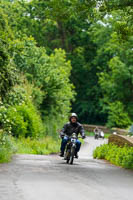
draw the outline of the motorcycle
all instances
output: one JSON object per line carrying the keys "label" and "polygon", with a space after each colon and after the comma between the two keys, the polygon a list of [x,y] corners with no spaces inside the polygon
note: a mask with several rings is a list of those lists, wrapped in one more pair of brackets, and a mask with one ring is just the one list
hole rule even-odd
{"label": "motorcycle", "polygon": [[97,139],[99,138],[99,134],[97,133],[95,133],[94,138]]}
{"label": "motorcycle", "polygon": [[94,136],[95,139],[101,138],[104,139],[104,132],[102,131],[98,131],[100,132],[96,132]]}
{"label": "motorcycle", "polygon": [[81,137],[77,137],[76,133],[73,133],[71,137],[70,135],[68,138],[68,141],[66,146],[64,158],[66,161],[66,163],[73,164],[74,159],[75,155],[76,147],[76,142],[78,138],[82,138]]}

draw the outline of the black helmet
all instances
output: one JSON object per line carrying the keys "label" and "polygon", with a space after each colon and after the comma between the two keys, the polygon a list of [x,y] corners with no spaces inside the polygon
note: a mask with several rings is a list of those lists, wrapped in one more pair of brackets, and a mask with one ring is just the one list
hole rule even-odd
{"label": "black helmet", "polygon": [[69,121],[71,121],[71,118],[74,117],[78,120],[78,117],[76,113],[71,113],[70,118],[69,116]]}

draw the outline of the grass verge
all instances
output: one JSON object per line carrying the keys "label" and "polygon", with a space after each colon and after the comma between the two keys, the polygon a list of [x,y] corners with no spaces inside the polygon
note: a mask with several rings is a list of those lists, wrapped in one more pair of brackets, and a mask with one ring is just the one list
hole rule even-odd
{"label": "grass verge", "polygon": [[[48,136],[43,138],[38,139],[26,138],[15,138],[11,136],[5,135],[3,133],[3,137],[1,134],[0,145],[0,163],[2,163],[9,162],[11,159],[13,154],[17,153],[18,154],[32,154],[45,155],[58,153],[60,151],[60,147],[61,141],[62,140]],[[79,140],[83,143],[85,142],[81,139]]]}
{"label": "grass verge", "polygon": [[26,138],[16,139],[15,141],[15,145],[17,149],[17,153],[22,154],[33,154],[46,155],[56,153],[58,153],[60,148],[60,140],[58,139],[54,139],[51,137],[46,137],[42,139],[36,139]]}
{"label": "grass verge", "polygon": [[133,169],[133,147],[130,147],[126,145],[123,147],[118,147],[117,145],[111,144],[103,144],[105,145],[101,145],[101,146],[96,148],[93,153],[93,157],[96,158],[101,159],[105,159],[111,162],[111,163],[121,167],[129,169]]}
{"label": "grass verge", "polygon": [[16,152],[16,148],[14,144],[13,138],[11,136],[7,135],[2,132],[0,132],[0,163],[5,163],[10,161],[12,157],[12,155]]}

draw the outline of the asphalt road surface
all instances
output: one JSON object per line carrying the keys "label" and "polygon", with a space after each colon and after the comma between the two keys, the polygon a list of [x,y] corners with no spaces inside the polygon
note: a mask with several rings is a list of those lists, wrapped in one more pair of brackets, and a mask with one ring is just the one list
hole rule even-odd
{"label": "asphalt road surface", "polygon": [[57,155],[44,156],[32,155],[15,155],[13,161],[9,164],[0,164],[0,200],[129,200],[133,199],[133,171],[120,168],[109,164],[108,162],[99,160],[94,160],[92,157],[92,152],[94,147],[108,141],[100,139],[98,141],[91,138],[87,138],[85,143],[82,147],[80,153],[80,158],[74,160],[74,164],[70,165],[66,164],[64,160]]}

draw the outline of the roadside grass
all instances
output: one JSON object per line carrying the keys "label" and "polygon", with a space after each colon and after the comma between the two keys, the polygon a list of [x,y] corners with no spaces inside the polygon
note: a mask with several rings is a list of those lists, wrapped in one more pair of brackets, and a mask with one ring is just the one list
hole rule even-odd
{"label": "roadside grass", "polygon": [[10,162],[12,155],[12,153],[8,151],[8,150],[4,148],[0,148],[0,163],[5,163]]}
{"label": "roadside grass", "polygon": [[[10,162],[12,158],[13,154],[31,154],[44,155],[55,154],[59,153],[60,149],[61,139],[50,136],[46,136],[42,138],[38,138],[38,139],[27,137],[29,138],[20,137],[22,138],[16,138],[12,136],[7,135],[3,133],[0,133],[0,163],[3,163]],[[84,141],[83,139],[79,139],[82,143],[83,145]]]}
{"label": "roadside grass", "polygon": [[[61,140],[56,138],[53,138],[49,136],[47,136],[47,137],[39,139],[23,138],[15,139],[14,142],[15,140],[15,145],[17,149],[17,153],[20,154],[34,154],[43,155],[54,154],[59,153],[60,149]],[[84,142],[81,138],[80,140],[82,143],[83,144]]]}
{"label": "roadside grass", "polygon": [[105,159],[111,162],[112,164],[123,167],[123,168],[132,169],[133,169],[133,147],[130,147],[126,145],[123,147],[118,147],[117,145],[111,144],[104,144],[100,146],[95,149],[93,153],[93,157],[96,158],[101,159]]}
{"label": "roadside grass", "polygon": [[46,155],[51,154],[58,153],[60,149],[60,141],[59,139],[55,139],[51,137],[48,137],[47,135],[47,137],[39,139],[23,138],[15,139],[15,145],[17,149],[17,153],[20,154],[33,154]]}
{"label": "roadside grass", "polygon": [[16,152],[16,147],[14,143],[13,137],[5,134],[4,135],[3,131],[0,131],[0,163],[3,163],[10,162],[13,154]]}
{"label": "roadside grass", "polygon": [[105,136],[104,137],[108,139],[111,134],[109,133],[105,133]]}

